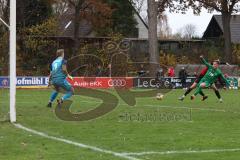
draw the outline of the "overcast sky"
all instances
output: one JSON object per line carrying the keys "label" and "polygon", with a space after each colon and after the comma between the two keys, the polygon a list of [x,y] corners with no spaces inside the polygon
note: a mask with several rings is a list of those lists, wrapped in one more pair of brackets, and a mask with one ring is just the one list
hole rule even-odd
{"label": "overcast sky", "polygon": [[[197,30],[197,34],[198,36],[202,36],[208,25],[211,19],[213,14],[221,14],[217,12],[212,13],[208,13],[204,8],[199,16],[193,14],[191,9],[185,14],[181,14],[165,12],[167,13],[169,25],[172,30],[172,33],[175,33],[184,26],[188,24],[192,24],[196,26]],[[147,16],[147,5],[145,0],[144,7],[143,5],[141,16],[142,14],[143,18]]]}
{"label": "overcast sky", "polygon": [[197,34],[198,36],[202,36],[208,25],[211,19],[213,14],[220,14],[216,12],[212,13],[208,13],[207,10],[202,10],[202,13],[198,16],[193,14],[191,10],[190,10],[185,14],[181,14],[171,13],[167,12],[168,17],[169,25],[174,33],[178,31],[181,28],[187,24],[192,24],[196,26],[197,30]]}

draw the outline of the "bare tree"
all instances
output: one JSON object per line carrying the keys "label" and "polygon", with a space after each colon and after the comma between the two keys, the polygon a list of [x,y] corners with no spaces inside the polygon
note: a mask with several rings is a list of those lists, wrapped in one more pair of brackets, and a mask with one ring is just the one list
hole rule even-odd
{"label": "bare tree", "polygon": [[142,11],[142,10],[145,0],[130,0],[130,1],[135,8],[138,13],[141,13]]}
{"label": "bare tree", "polygon": [[58,0],[54,2],[52,6],[53,6],[53,10],[55,15],[60,16],[65,12],[66,12],[69,7],[69,5],[68,0]]}
{"label": "bare tree", "polygon": [[75,11],[74,14],[74,54],[77,54],[80,44],[79,43],[78,37],[79,33],[80,19],[80,15],[81,15],[80,11],[83,11],[85,9],[86,5],[84,7],[83,5],[85,2],[85,0],[68,0],[69,6],[73,7]]}
{"label": "bare tree", "polygon": [[9,18],[9,10],[10,0],[0,0],[0,17],[6,22],[10,21],[8,20]]}
{"label": "bare tree", "polygon": [[164,13],[160,14],[159,13],[158,20],[158,37],[166,39],[171,37],[171,32],[172,32],[170,27],[168,23],[168,18],[166,14]]}
{"label": "bare tree", "polygon": [[197,27],[195,25],[191,24],[189,24],[185,25],[182,29],[183,34],[183,38],[190,39],[194,37],[195,35],[196,37],[197,31]]}
{"label": "bare tree", "polygon": [[2,16],[4,11],[6,7],[6,0],[0,0],[0,16]]}
{"label": "bare tree", "polygon": [[151,70],[150,68],[151,74],[152,75],[154,75],[155,72],[157,68],[156,69],[157,64],[159,64],[158,48],[157,31],[157,6],[155,0],[148,0],[148,20],[149,28],[148,32],[149,38],[148,36],[149,44],[149,50],[150,58],[149,60],[151,64]]}
{"label": "bare tree", "polygon": [[[188,7],[185,2],[184,0],[183,1],[173,0],[149,0],[147,1],[148,7],[148,13],[149,35],[149,49],[150,59],[150,63],[156,64],[155,68],[159,62],[158,44],[157,35],[157,22],[158,16],[161,16],[166,9],[167,8],[169,8],[171,12],[176,11],[180,11],[184,13]],[[153,68],[152,72],[154,70],[154,66]]]}
{"label": "bare tree", "polygon": [[[0,0],[0,18],[3,20],[8,24],[9,22],[9,10],[10,0]],[[8,30],[9,29],[5,27],[7,26],[2,25],[2,23],[0,20],[0,32],[2,32],[2,33]]]}
{"label": "bare tree", "polygon": [[183,37],[183,35],[182,28],[180,29],[175,33],[171,36],[172,38],[177,39],[182,39]]}
{"label": "bare tree", "polygon": [[85,19],[86,20],[91,23],[92,26],[97,25],[98,25],[99,28],[109,23],[110,19],[109,17],[111,16],[112,12],[111,8],[105,3],[104,3],[100,0],[68,0],[66,1],[70,4],[68,5],[74,9],[74,16],[73,20],[74,24],[74,54],[77,54],[80,44],[79,43],[79,29],[81,20]]}

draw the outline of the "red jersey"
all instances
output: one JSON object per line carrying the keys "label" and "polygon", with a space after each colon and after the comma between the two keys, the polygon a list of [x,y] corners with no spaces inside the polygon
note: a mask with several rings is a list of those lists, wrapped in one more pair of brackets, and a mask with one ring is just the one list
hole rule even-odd
{"label": "red jersey", "polygon": [[199,75],[199,77],[203,77],[207,72],[208,71],[208,67],[204,67],[206,68],[202,69]]}
{"label": "red jersey", "polygon": [[168,76],[170,77],[174,77],[175,76],[175,72],[173,67],[172,67],[168,69]]}

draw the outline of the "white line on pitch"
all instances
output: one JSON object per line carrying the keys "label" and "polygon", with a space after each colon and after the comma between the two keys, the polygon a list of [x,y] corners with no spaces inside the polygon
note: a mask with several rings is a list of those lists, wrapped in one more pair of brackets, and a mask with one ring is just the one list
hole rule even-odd
{"label": "white line on pitch", "polygon": [[[186,109],[205,111],[221,112],[227,112],[236,114],[240,114],[240,112],[226,111],[228,110],[219,109],[203,108],[187,107],[182,107],[170,106],[166,106],[150,105],[139,105],[137,106],[150,107],[165,108],[172,108],[179,109],[177,108],[182,109]],[[92,103],[96,102],[99,103],[103,103],[103,101],[97,101],[93,100],[91,101],[81,100],[80,102],[88,103]],[[16,103],[23,104],[30,104],[33,102],[18,102]],[[128,104],[120,103],[117,105],[128,106],[129,106]],[[5,104],[2,102],[0,102],[0,104]],[[112,104],[110,103],[105,103],[108,104]]]}
{"label": "white line on pitch", "polygon": [[68,144],[69,144],[82,148],[89,149],[96,152],[102,152],[100,153],[110,154],[123,159],[132,160],[140,160],[140,159],[120,153],[108,150],[102,149],[97,147],[84,144],[80,143],[65,139],[52,136],[49,135],[45,133],[41,132],[25,127],[20,124],[14,124],[14,126],[18,128],[31,133],[42,137],[57,141],[62,142]]}
{"label": "white line on pitch", "polygon": [[123,155],[132,156],[137,156],[150,155],[157,154],[161,155],[176,154],[184,154],[199,153],[211,153],[226,152],[233,152],[240,151],[240,148],[236,148],[234,149],[217,149],[201,150],[185,150],[179,151],[181,150],[177,151],[166,151],[158,152],[154,151],[146,152],[130,153],[122,153]]}
{"label": "white line on pitch", "polygon": [[187,107],[182,107],[168,106],[164,106],[150,105],[144,105],[146,106],[153,107],[168,108],[173,108],[186,109],[199,110],[208,111],[223,112],[227,112],[229,111],[218,109],[204,108]]}
{"label": "white line on pitch", "polygon": [[[187,107],[180,107],[170,106],[166,106],[150,105],[141,105],[139,106],[152,107],[167,108],[172,108],[187,109],[197,110],[208,111],[223,112],[230,112],[232,111],[227,111],[222,109],[218,109],[204,108]],[[84,100],[80,102],[90,103],[95,102],[102,103],[102,101],[97,101],[93,100],[91,101],[87,101]],[[128,104],[119,103],[118,105],[129,106]],[[231,112],[233,113],[240,114],[237,112]],[[108,104],[107,102],[106,104]]]}
{"label": "white line on pitch", "polygon": [[[218,109],[205,108],[201,108],[185,107],[180,107],[170,106],[166,106],[150,105],[141,105],[139,106],[152,107],[167,108],[172,108],[187,109],[199,110],[208,111],[223,112],[229,112],[229,111]],[[80,102],[91,103],[95,102],[102,103],[102,101],[94,101],[96,100],[88,101],[83,100]],[[118,105],[129,106],[128,104],[119,103]],[[237,112],[231,112],[234,113],[239,113]],[[106,104],[108,104],[107,102]]]}
{"label": "white line on pitch", "polygon": [[[235,114],[240,114],[240,112],[229,111],[221,109],[217,109],[205,108],[200,108],[190,107],[186,107],[182,106],[184,107],[169,106],[165,106],[151,105],[139,105],[137,106],[150,107],[165,108],[173,108],[178,109],[176,108],[183,109],[195,110],[206,111],[222,112],[229,112]],[[93,100],[90,101],[82,100],[79,102],[90,103],[95,103],[95,102],[99,103],[103,103],[103,101],[99,101]],[[18,102],[16,103],[23,104],[30,104],[33,102]],[[128,106],[129,106],[128,104],[120,103],[117,105]],[[4,102],[0,102],[0,104],[4,104]],[[110,103],[105,103],[108,104],[112,104]]]}

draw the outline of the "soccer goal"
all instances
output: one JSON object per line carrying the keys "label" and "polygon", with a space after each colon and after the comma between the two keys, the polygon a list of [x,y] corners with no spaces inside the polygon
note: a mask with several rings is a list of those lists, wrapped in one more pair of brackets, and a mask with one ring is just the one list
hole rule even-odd
{"label": "soccer goal", "polygon": [[[0,17],[1,24],[9,30],[9,34],[7,34],[7,37],[9,37],[9,42],[8,40],[9,46],[9,52],[8,56],[5,56],[9,63],[5,65],[9,66],[4,70],[6,71],[0,71],[2,72],[1,77],[1,110],[0,119],[2,120],[6,120],[10,118],[10,120],[12,123],[16,122],[16,106],[15,108],[16,100],[16,1],[14,0],[10,0],[10,7],[9,5],[10,13],[9,24],[6,22]],[[5,57],[0,57],[3,59]],[[4,67],[0,68],[3,69]]]}

